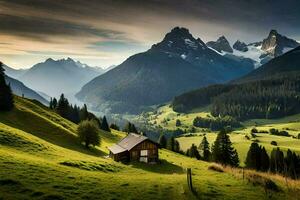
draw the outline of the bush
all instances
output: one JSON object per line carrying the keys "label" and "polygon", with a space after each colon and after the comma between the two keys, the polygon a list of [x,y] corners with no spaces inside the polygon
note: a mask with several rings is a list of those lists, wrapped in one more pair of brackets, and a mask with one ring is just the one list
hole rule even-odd
{"label": "bush", "polygon": [[277,146],[277,142],[275,141],[271,141],[271,145]]}
{"label": "bush", "polygon": [[84,142],[87,148],[91,145],[96,146],[94,145],[99,145],[101,141],[99,134],[99,129],[95,122],[86,120],[83,120],[79,125],[77,130],[77,134],[78,134],[80,142]]}
{"label": "bush", "polygon": [[289,137],[290,136],[288,132],[286,131],[280,131],[276,129],[273,128],[269,130],[270,134],[280,136],[284,136]]}
{"label": "bush", "polygon": [[258,133],[258,130],[256,128],[252,128],[251,131],[251,133]]}
{"label": "bush", "polygon": [[208,169],[214,171],[220,172],[224,172],[224,168],[220,165],[216,164],[213,164],[209,166]]}

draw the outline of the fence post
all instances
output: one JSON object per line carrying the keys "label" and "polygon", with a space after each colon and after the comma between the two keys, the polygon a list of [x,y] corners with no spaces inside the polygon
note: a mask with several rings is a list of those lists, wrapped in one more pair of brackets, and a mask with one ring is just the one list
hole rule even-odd
{"label": "fence post", "polygon": [[191,168],[187,168],[187,180],[188,186],[191,191],[193,191],[192,178]]}

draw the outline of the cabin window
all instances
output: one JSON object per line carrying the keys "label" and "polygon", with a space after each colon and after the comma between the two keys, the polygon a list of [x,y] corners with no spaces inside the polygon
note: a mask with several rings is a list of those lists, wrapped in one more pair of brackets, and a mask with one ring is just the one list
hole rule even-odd
{"label": "cabin window", "polygon": [[141,156],[148,156],[148,150],[141,150]]}
{"label": "cabin window", "polygon": [[148,158],[146,157],[140,157],[140,162],[144,162],[147,163],[148,162]]}

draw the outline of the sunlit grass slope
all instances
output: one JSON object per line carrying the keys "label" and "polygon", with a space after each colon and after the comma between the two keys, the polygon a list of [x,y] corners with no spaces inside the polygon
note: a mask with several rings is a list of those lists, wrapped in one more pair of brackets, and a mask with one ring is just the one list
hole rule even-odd
{"label": "sunlit grass slope", "polygon": [[[222,173],[208,170],[209,163],[199,161],[165,150],[158,152],[163,163],[155,165],[149,165],[138,163],[132,163],[127,165],[115,162],[110,159],[106,158],[107,148],[126,134],[114,131],[111,133],[101,132],[102,144],[96,150],[90,151],[80,145],[75,134],[76,125],[60,117],[45,107],[34,102],[16,97],[16,107],[11,113],[0,113],[0,199],[43,199],[47,200],[68,199],[198,199],[245,199],[266,199],[264,188],[259,185],[254,185],[228,172]],[[287,191],[281,181],[277,181],[282,191],[274,194],[272,199],[296,199],[298,194],[296,190],[292,192]],[[192,168],[194,188],[198,194],[192,194],[187,188],[185,170],[188,167]]]}

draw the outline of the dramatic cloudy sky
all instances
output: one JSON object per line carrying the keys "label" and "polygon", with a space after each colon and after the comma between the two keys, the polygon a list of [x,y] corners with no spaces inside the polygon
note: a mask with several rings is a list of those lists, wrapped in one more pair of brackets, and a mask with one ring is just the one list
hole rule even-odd
{"label": "dramatic cloudy sky", "polygon": [[167,31],[176,26],[183,26],[188,28],[195,37],[200,37],[203,41],[214,40],[220,35],[224,35],[232,42],[237,39],[249,42],[260,40],[265,37],[271,29],[276,29],[281,33],[300,41],[300,14],[299,10],[300,0],[187,0],[0,0],[0,60],[15,68],[27,68],[49,57],[56,59],[71,57],[93,66],[108,66],[112,64],[118,64],[132,54],[146,50],[153,44],[161,40]]}

